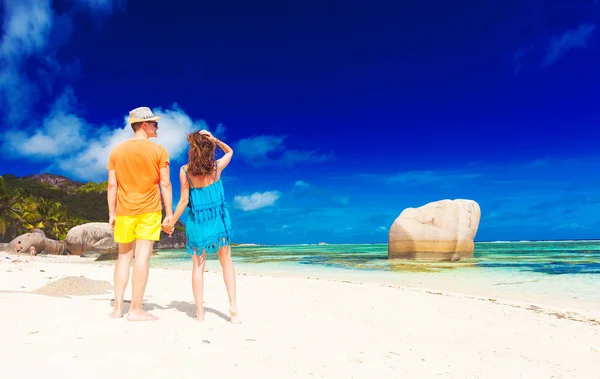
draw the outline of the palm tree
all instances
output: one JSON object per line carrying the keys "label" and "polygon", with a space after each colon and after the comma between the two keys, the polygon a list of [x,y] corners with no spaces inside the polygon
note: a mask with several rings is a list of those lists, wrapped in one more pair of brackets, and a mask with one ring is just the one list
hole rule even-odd
{"label": "palm tree", "polygon": [[66,206],[56,201],[49,201],[44,204],[43,213],[40,212],[45,229],[52,238],[59,239],[65,239],[68,231],[68,210]]}
{"label": "palm tree", "polygon": [[31,231],[36,228],[44,230],[48,237],[53,238],[59,238],[63,235],[66,236],[67,224],[67,210],[64,205],[57,201],[51,200],[44,198],[35,198],[29,195],[20,205],[21,226],[23,230]]}
{"label": "palm tree", "polygon": [[0,176],[0,240],[7,240],[8,237],[14,238],[14,235],[8,236],[9,229],[14,228],[20,218],[18,205],[21,201],[22,195],[20,191],[8,188],[2,176]]}
{"label": "palm tree", "polygon": [[18,217],[17,228],[17,232],[21,234],[23,233],[32,232],[36,228],[43,228],[43,224],[39,220],[39,216],[37,208],[38,206],[38,201],[43,201],[43,198],[36,199],[36,198],[30,195],[25,197],[21,197],[19,202],[16,204],[16,208]]}

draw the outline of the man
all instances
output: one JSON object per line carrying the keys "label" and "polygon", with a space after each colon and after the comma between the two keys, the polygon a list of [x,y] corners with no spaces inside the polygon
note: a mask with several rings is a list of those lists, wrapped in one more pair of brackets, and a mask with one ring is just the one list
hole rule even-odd
{"label": "man", "polygon": [[[23,248],[23,247],[20,240],[16,242],[15,249],[17,253],[17,257],[12,259],[11,259],[7,257],[11,263],[24,262],[19,258]],[[24,261],[27,263],[28,263],[28,261]]]}
{"label": "man", "polygon": [[114,231],[114,239],[119,245],[119,253],[114,273],[115,304],[110,317],[119,318],[124,314],[124,295],[129,279],[131,260],[135,256],[132,280],[132,293],[131,304],[127,317],[129,321],[145,321],[158,320],[156,316],[142,310],[142,304],[149,273],[149,261],[153,250],[154,242],[160,239],[162,211],[161,194],[165,209],[165,223],[169,222],[172,216],[172,191],[170,177],[168,153],[165,148],[148,140],[157,136],[159,117],[154,116],[149,107],[139,107],[129,112],[129,122],[134,132],[133,137],[112,149],[108,163],[108,179],[107,196],[109,211],[109,222]]}

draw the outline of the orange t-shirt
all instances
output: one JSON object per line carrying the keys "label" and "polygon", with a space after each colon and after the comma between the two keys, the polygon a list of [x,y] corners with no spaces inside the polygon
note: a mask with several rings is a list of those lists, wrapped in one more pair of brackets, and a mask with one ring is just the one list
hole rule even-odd
{"label": "orange t-shirt", "polygon": [[116,216],[132,216],[151,212],[162,211],[162,206],[159,189],[160,175],[160,169],[169,166],[168,153],[165,148],[146,139],[130,139],[113,148],[111,152],[107,166],[108,170],[115,170],[118,186],[117,195]]}

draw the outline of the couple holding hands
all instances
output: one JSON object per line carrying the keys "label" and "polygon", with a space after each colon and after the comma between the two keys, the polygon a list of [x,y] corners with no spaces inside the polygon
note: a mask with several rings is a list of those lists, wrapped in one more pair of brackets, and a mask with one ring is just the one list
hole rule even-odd
{"label": "couple holding hands", "polygon": [[[107,165],[108,173],[107,197],[109,212],[109,222],[114,230],[114,239],[119,245],[119,255],[115,267],[114,278],[115,300],[111,318],[121,318],[124,313],[124,293],[129,280],[131,260],[136,256],[132,276],[132,297],[127,319],[131,321],[151,321],[159,318],[141,309],[149,273],[149,263],[155,241],[159,241],[161,229],[171,236],[176,223],[187,208],[188,216],[186,224],[186,250],[192,257],[193,264],[192,277],[192,287],[196,305],[196,321],[204,321],[203,296],[206,253],[217,253],[223,270],[223,275],[230,303],[229,310],[232,324],[241,322],[237,309],[235,273],[231,257],[230,243],[231,239],[231,222],[225,199],[221,175],[231,160],[234,150],[205,130],[187,135],[189,144],[188,163],[180,168],[179,175],[181,190],[180,200],[174,212],[172,208],[172,194],[169,157],[165,148],[149,140],[157,136],[159,118],[147,107],[139,107],[129,112],[129,121],[134,133],[133,137],[113,148]],[[218,146],[225,154],[219,159],[215,160],[215,151]],[[162,212],[161,196],[164,204],[165,217],[161,224]]]}

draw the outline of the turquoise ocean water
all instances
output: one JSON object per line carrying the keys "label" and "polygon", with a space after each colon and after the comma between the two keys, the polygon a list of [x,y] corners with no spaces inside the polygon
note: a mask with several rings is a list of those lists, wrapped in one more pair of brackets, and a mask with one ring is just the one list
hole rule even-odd
{"label": "turquoise ocean water", "polygon": [[[600,304],[600,241],[561,241],[525,242],[485,242],[476,243],[474,258],[457,262],[435,263],[387,259],[387,244],[333,245],[245,246],[236,246],[231,249],[237,273],[330,278],[384,284],[391,284],[469,293],[486,296],[508,296],[526,300],[539,300],[576,306],[581,305]],[[162,251],[152,258],[152,267],[162,267],[191,269],[191,258],[184,250]],[[206,269],[218,271],[220,266],[216,255],[208,255]]]}

